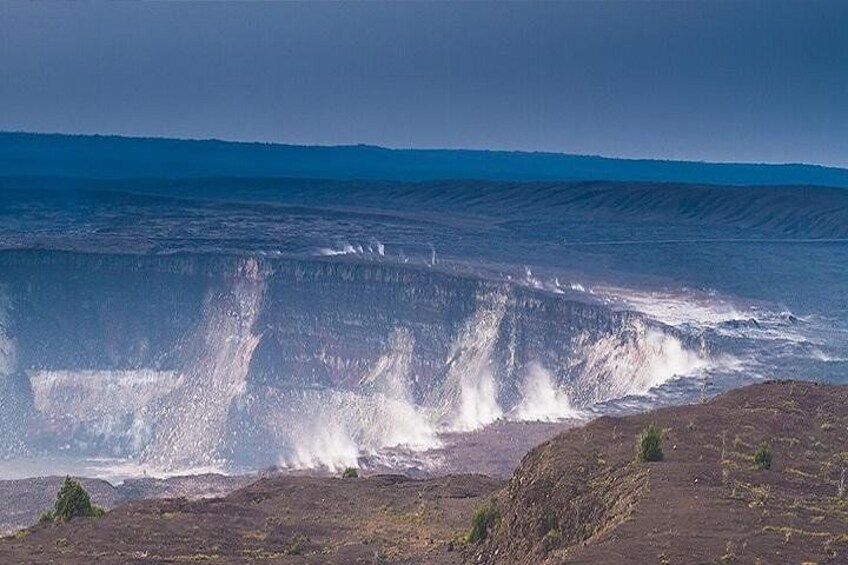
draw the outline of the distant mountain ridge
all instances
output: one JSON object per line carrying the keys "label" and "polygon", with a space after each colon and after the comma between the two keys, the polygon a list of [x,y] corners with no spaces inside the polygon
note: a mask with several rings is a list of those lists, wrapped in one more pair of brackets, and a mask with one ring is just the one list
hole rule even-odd
{"label": "distant mountain ridge", "polygon": [[848,169],[802,164],[756,164],[624,159],[551,153],[439,149],[390,149],[373,146],[313,146],[180,139],[0,132],[0,176],[12,177],[27,176],[88,178],[93,179],[254,177],[422,181],[444,179],[506,180],[510,181],[595,180],[663,182],[734,185],[808,185],[848,187]]}

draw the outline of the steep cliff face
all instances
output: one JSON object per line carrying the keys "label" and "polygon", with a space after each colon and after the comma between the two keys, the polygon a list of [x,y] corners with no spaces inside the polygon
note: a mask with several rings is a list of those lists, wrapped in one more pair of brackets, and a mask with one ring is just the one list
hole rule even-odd
{"label": "steep cliff face", "polygon": [[23,455],[27,450],[20,431],[27,428],[27,421],[32,395],[28,380],[19,369],[18,350],[12,331],[12,308],[11,301],[4,285],[0,284],[0,454],[7,456]]}
{"label": "steep cliff face", "polygon": [[15,358],[4,371],[21,391],[5,395],[31,423],[23,428],[30,448],[49,451],[70,443],[85,453],[135,456],[165,468],[237,462],[255,466],[278,462],[301,466],[354,463],[358,454],[389,446],[434,447],[440,431],[477,429],[499,418],[548,419],[572,415],[575,408],[645,391],[675,375],[700,370],[710,362],[704,343],[634,313],[616,310],[575,293],[554,292],[421,266],[332,259],[271,259],[194,255],[162,257],[12,251],[0,253],[0,279],[7,303],[4,339]]}

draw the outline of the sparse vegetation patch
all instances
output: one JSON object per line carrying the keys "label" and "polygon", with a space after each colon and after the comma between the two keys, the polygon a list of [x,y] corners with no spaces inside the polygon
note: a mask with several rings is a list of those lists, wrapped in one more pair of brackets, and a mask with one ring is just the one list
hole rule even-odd
{"label": "sparse vegetation patch", "polygon": [[289,555],[299,555],[303,554],[304,550],[304,546],[305,540],[302,536],[295,535],[291,540],[286,552]]}
{"label": "sparse vegetation patch", "polygon": [[662,445],[663,441],[663,433],[661,429],[652,423],[644,429],[639,437],[637,456],[638,460],[644,462],[652,462],[661,461],[664,457]]}
{"label": "sparse vegetation patch", "polygon": [[562,537],[559,531],[555,529],[550,529],[545,535],[543,539],[543,546],[546,551],[550,551],[557,548],[561,545],[562,541]]}
{"label": "sparse vegetation patch", "polygon": [[342,474],[342,479],[347,479],[358,478],[358,470],[353,467],[346,467]]}
{"label": "sparse vegetation patch", "polygon": [[500,517],[498,509],[493,501],[486,505],[477,509],[472,516],[472,524],[467,536],[468,543],[477,543],[487,538],[493,531],[497,525]]}
{"label": "sparse vegetation patch", "polygon": [[761,470],[765,470],[770,469],[772,465],[773,455],[771,448],[767,443],[761,443],[757,448],[754,454],[754,463],[757,468]]}
{"label": "sparse vegetation patch", "polygon": [[70,477],[66,477],[58,492],[53,508],[42,513],[39,518],[39,523],[52,521],[65,522],[78,517],[101,517],[105,512],[101,507],[92,504],[90,496],[80,482]]}

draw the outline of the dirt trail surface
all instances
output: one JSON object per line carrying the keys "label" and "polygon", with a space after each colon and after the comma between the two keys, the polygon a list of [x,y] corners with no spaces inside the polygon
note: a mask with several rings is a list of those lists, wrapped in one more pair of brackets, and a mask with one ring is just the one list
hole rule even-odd
{"label": "dirt trail surface", "polygon": [[[760,563],[765,564],[848,563],[848,491],[839,496],[843,471],[848,465],[848,388],[803,382],[774,382],[733,390],[705,404],[669,408],[622,418],[601,418],[581,428],[566,431],[527,454],[496,504],[501,516],[497,529],[476,552],[473,562],[499,564],[579,563],[632,564]],[[635,460],[637,435],[652,422],[665,431],[663,461],[643,464]],[[759,470],[754,464],[754,453],[761,442],[770,443],[774,457],[770,470]]]}
{"label": "dirt trail surface", "polygon": [[337,564],[405,562],[432,563],[462,563],[461,553],[453,550],[466,531],[470,515],[492,492],[504,486],[503,481],[475,475],[463,475],[416,481],[400,476],[341,479],[282,476],[262,479],[223,498],[190,501],[185,499],[138,501],[119,507],[98,519],[79,518],[62,525],[42,524],[0,541],[0,563],[122,564],[127,563],[284,563]]}

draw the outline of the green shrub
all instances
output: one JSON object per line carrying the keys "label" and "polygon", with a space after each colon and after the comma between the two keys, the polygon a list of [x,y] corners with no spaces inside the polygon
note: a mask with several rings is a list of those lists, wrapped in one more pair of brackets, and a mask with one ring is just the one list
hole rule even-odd
{"label": "green shrub", "polygon": [[286,552],[289,555],[297,556],[303,554],[303,544],[300,538],[295,538],[291,543],[288,548]]}
{"label": "green shrub", "polygon": [[560,546],[562,540],[561,535],[559,531],[555,529],[550,529],[544,536],[542,541],[543,547],[546,551],[550,551]]}
{"label": "green shrub", "polygon": [[498,509],[493,502],[485,506],[479,508],[473,513],[471,527],[467,535],[467,541],[470,543],[476,543],[486,539],[496,526],[500,518]]}
{"label": "green shrub", "polygon": [[773,458],[773,454],[770,446],[766,443],[761,443],[757,448],[754,454],[754,462],[756,467],[761,470],[766,470],[771,468]]}
{"label": "green shrub", "polygon": [[358,478],[358,470],[353,467],[346,467],[342,474],[342,479],[347,479]]}
{"label": "green shrub", "polygon": [[38,523],[43,523],[50,522],[54,521],[53,511],[51,510],[46,510],[40,514],[38,521]]}
{"label": "green shrub", "polygon": [[661,461],[664,456],[662,447],[663,437],[663,432],[655,424],[649,424],[642,432],[639,437],[637,453],[638,460],[644,462],[650,462]]}
{"label": "green shrub", "polygon": [[[70,477],[66,477],[58,492],[54,507],[50,514],[53,520],[65,522],[77,517],[95,517],[102,516],[105,511],[101,508],[96,506],[91,503],[90,495],[81,484],[80,482]],[[41,518],[48,519],[44,513]]]}

